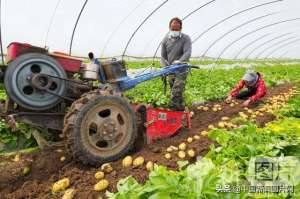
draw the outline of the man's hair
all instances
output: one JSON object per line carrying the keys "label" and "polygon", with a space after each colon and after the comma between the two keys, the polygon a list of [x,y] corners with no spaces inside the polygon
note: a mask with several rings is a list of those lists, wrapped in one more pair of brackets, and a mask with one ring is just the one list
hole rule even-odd
{"label": "man's hair", "polygon": [[94,57],[94,56],[93,52],[89,52],[88,55],[89,59],[93,59]]}
{"label": "man's hair", "polygon": [[175,21],[179,23],[180,24],[180,28],[182,28],[182,20],[177,17],[173,18],[172,18],[169,23],[169,28],[174,20]]}

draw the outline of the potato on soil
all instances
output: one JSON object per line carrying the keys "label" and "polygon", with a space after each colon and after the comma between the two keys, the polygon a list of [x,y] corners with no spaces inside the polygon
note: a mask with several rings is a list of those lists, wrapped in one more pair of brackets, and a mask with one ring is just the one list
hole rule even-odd
{"label": "potato on soil", "polygon": [[65,161],[65,159],[66,159],[63,155],[60,159],[61,162]]}
{"label": "potato on soil", "polygon": [[101,166],[101,170],[105,172],[103,173],[110,173],[114,170],[113,169],[110,163],[106,163],[102,165]]}
{"label": "potato on soil", "polygon": [[103,173],[105,172],[99,171],[95,173],[94,177],[99,180],[104,178],[105,174]]}
{"label": "potato on soil", "polygon": [[192,137],[188,137],[187,140],[188,143],[192,143],[193,142],[193,138]]}
{"label": "potato on soil", "polygon": [[207,136],[208,134],[208,132],[206,131],[201,131],[200,135],[201,134],[203,136]]}
{"label": "potato on soil", "polygon": [[224,122],[219,122],[218,125],[220,128],[224,128],[225,126]]}
{"label": "potato on soil", "polygon": [[20,160],[20,154],[16,154],[13,160],[15,162],[19,162]]}
{"label": "potato on soil", "polygon": [[190,149],[190,151],[189,149],[187,153],[189,157],[194,157],[195,155],[195,151],[192,149]]}
{"label": "potato on soil", "polygon": [[130,167],[132,165],[133,159],[131,156],[126,156],[122,161],[122,166],[125,167]]}
{"label": "potato on soil", "polygon": [[148,161],[146,165],[147,172],[148,171],[152,171],[154,166],[154,165],[152,161]]}
{"label": "potato on soil", "polygon": [[223,121],[227,121],[231,118],[225,116],[220,119]]}
{"label": "potato on soil", "polygon": [[28,175],[30,172],[30,167],[26,166],[27,167],[24,167],[22,172],[24,175]]}
{"label": "potato on soil", "polygon": [[204,112],[205,111],[208,111],[209,109],[209,107],[203,107]]}
{"label": "potato on soil", "polygon": [[169,160],[170,158],[171,160],[171,154],[170,153],[166,153],[164,157]]}
{"label": "potato on soil", "polygon": [[186,144],[184,143],[182,143],[177,147],[181,150],[185,150],[186,148]]}
{"label": "potato on soil", "polygon": [[208,124],[208,129],[210,129],[210,130],[215,128],[214,125],[210,124],[209,126]]}
{"label": "potato on soil", "polygon": [[184,151],[180,151],[178,152],[178,156],[180,159],[184,159],[186,155]]}
{"label": "potato on soil", "polygon": [[69,187],[70,183],[69,179],[68,178],[64,178],[54,183],[52,187],[52,191],[55,193],[61,191],[62,191]]}
{"label": "potato on soil", "polygon": [[95,183],[94,190],[97,191],[101,191],[105,190],[108,186],[109,184],[108,180],[104,179],[102,180],[100,180],[96,185]]}
{"label": "potato on soil", "polygon": [[144,158],[141,156],[139,156],[133,160],[133,166],[141,166],[144,162]]}
{"label": "potato on soil", "polygon": [[199,140],[200,138],[200,136],[199,135],[195,135],[192,137],[196,140]]}
{"label": "potato on soil", "polygon": [[76,190],[72,188],[70,188],[66,190],[62,198],[63,199],[73,199],[74,195],[75,197]]}

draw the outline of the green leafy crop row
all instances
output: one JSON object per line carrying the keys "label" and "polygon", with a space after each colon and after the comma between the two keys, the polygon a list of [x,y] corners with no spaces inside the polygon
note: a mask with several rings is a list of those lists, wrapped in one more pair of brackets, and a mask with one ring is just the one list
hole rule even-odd
{"label": "green leafy crop row", "polygon": [[[300,95],[298,94],[288,102],[288,105],[278,111],[282,119],[267,124],[264,128],[260,128],[251,123],[247,123],[241,127],[229,130],[219,129],[215,129],[209,132],[209,138],[216,141],[217,145],[211,145],[210,150],[206,156],[184,169],[177,171],[168,170],[166,167],[158,166],[149,174],[149,180],[144,184],[139,184],[134,178],[130,176],[124,179],[120,180],[117,186],[118,193],[107,193],[110,199],[123,199],[127,198],[140,199],[149,198],[154,199],[158,198],[169,199],[175,199],[179,198],[194,199],[203,198],[207,199],[240,198],[270,198],[274,199],[287,198],[300,198],[300,166],[294,167],[287,179],[279,179],[285,183],[289,183],[293,182],[294,193],[280,193],[276,194],[264,193],[260,193],[254,194],[247,191],[239,190],[227,192],[218,192],[216,187],[220,186],[231,185],[231,187],[238,186],[249,185],[249,172],[250,164],[254,157],[293,157],[300,158],[300,121],[299,114],[300,100]],[[285,173],[286,169],[279,172]]]}
{"label": "green leafy crop row", "polygon": [[[192,70],[187,80],[186,89],[184,94],[186,102],[186,104],[190,106],[194,102],[213,100],[222,98],[228,94],[228,93],[241,78],[246,69],[244,68],[235,68],[227,70],[225,69],[203,70]],[[159,79],[155,79],[141,84],[130,90],[125,93],[126,96],[131,99],[132,102],[137,103],[142,103],[151,104],[154,106],[164,106],[169,103],[170,95],[169,88],[165,95],[163,89],[163,82]],[[261,67],[256,67],[255,70],[263,74],[265,80],[268,87],[270,87],[281,83],[295,81],[300,79],[300,65],[294,65],[292,66],[283,66]]]}

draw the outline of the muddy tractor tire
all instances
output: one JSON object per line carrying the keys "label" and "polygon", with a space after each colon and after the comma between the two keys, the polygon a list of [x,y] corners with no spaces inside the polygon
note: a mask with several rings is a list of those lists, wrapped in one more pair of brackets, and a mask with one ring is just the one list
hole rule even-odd
{"label": "muddy tractor tire", "polygon": [[108,95],[103,96],[96,92],[84,94],[84,96],[73,103],[68,114],[65,117],[64,124],[65,126],[64,133],[67,137],[68,147],[72,154],[75,160],[78,160],[85,164],[95,166],[99,166],[104,163],[114,161],[122,157],[131,150],[137,137],[137,131],[135,114],[130,105],[124,98],[118,96]]}

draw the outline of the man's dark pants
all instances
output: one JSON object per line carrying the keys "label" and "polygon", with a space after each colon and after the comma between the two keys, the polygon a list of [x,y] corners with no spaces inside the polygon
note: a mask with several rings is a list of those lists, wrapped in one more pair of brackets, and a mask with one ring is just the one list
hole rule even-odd
{"label": "man's dark pants", "polygon": [[188,71],[184,71],[175,75],[169,75],[169,79],[168,77],[170,87],[171,89],[171,98],[170,109],[178,111],[184,111],[185,109],[184,99],[183,95],[185,88],[186,80],[188,73]]}

